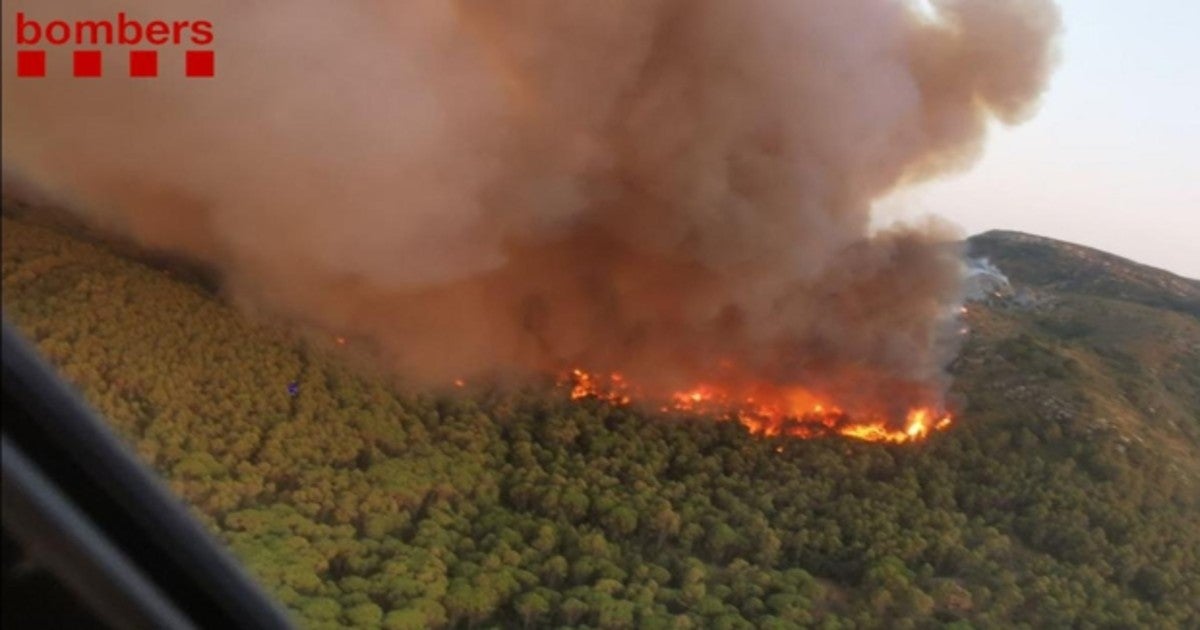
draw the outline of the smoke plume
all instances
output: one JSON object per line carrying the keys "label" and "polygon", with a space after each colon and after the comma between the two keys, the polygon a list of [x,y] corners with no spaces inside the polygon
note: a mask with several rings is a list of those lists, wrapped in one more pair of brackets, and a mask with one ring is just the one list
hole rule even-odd
{"label": "smoke plume", "polygon": [[374,345],[406,379],[433,384],[496,374],[536,374],[578,364],[661,387],[714,378],[797,385],[874,410],[936,397],[946,356],[942,323],[961,298],[961,264],[944,226],[901,227],[871,235],[871,204],[896,187],[968,165],[978,154],[990,119],[1016,124],[1029,115],[1053,62],[1058,13],[1049,0],[641,0],[601,2],[522,0],[387,2],[123,2],[38,0],[5,2],[4,58],[12,60],[16,11],[41,20],[113,19],[118,9],[137,19],[205,19],[214,23],[215,79],[183,79],[181,54],[164,50],[157,80],[123,78],[123,49],[114,49],[104,79],[80,80],[52,70],[70,54],[52,50],[46,79],[16,79],[10,62],[3,74],[3,158],[6,170],[53,192],[94,224],[216,267],[235,299]]}

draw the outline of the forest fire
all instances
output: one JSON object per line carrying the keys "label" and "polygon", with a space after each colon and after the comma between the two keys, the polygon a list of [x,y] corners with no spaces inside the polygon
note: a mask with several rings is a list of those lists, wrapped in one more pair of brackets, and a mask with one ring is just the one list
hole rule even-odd
{"label": "forest fire", "polygon": [[[660,411],[722,416],[735,419],[755,434],[767,436],[784,436],[804,439],[833,435],[873,442],[906,443],[922,440],[933,432],[947,429],[953,422],[951,414],[928,407],[910,408],[899,428],[888,418],[877,415],[853,415],[801,388],[756,387],[749,393],[735,394],[724,388],[710,385],[699,385],[690,389],[671,393],[660,405]],[[560,384],[568,389],[571,400],[596,399],[620,406],[633,404],[634,400],[655,400],[654,396],[646,395],[618,373],[599,375],[575,368],[560,379]]]}
{"label": "forest fire", "polygon": [[[860,0],[852,2],[559,2],[499,0],[492,2],[304,2],[301,19],[283,20],[254,2],[215,2],[205,19],[232,25],[222,36],[241,67],[199,92],[152,80],[130,91],[120,82],[74,81],[63,73],[9,85],[13,64],[4,73],[3,170],[51,204],[78,214],[89,227],[207,268],[231,302],[254,313],[333,333],[328,345],[417,388],[532,382],[579,365],[591,368],[569,380],[572,396],[736,418],[760,433],[912,442],[947,422],[936,401],[950,379],[945,370],[968,331],[950,319],[968,287],[958,230],[937,219],[903,221],[874,212],[895,191],[971,165],[995,124],[1018,124],[1032,114],[1056,59],[1059,16],[1053,0]],[[325,64],[306,63],[315,44],[329,54]],[[121,6],[157,11],[157,2],[133,0]],[[973,272],[1001,280],[982,260]]]}

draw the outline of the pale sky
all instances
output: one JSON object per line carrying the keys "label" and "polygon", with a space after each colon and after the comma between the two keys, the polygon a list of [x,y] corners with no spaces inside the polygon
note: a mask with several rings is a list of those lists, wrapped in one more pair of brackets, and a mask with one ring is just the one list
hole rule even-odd
{"label": "pale sky", "polygon": [[881,203],[877,219],[883,224],[896,218],[935,214],[949,219],[972,234],[994,228],[1013,229],[1088,245],[1193,278],[1200,276],[1200,0],[1060,0],[1066,30],[1063,36],[1061,62],[1035,119],[1017,128],[996,127],[982,159],[971,171],[905,191]]}

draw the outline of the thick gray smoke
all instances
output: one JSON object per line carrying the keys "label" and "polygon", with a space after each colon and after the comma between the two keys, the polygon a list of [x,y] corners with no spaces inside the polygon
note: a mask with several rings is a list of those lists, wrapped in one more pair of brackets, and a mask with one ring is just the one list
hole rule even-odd
{"label": "thick gray smoke", "polygon": [[39,19],[112,19],[119,9],[139,19],[207,19],[214,23],[217,74],[212,80],[187,79],[166,50],[158,80],[127,80],[115,64],[104,79],[16,79],[8,62],[3,75],[3,158],[6,169],[58,195],[95,224],[213,265],[239,300],[377,344],[391,366],[410,379],[435,384],[487,374],[536,374],[573,365],[620,371],[657,388],[718,377],[799,386],[877,409],[935,397],[947,347],[940,343],[942,318],[960,298],[962,269],[945,230],[931,226],[869,235],[871,203],[895,187],[967,165],[977,156],[990,118],[1016,123],[1029,115],[1053,61],[1058,12],[1048,0],[763,0],[637,0],[633,1],[477,0],[410,2],[100,2],[42,0],[4,3],[4,58],[11,59],[15,12]]}

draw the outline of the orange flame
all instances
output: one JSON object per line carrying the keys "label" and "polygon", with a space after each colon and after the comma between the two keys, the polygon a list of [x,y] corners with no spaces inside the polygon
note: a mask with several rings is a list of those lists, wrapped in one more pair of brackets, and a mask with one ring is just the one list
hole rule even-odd
{"label": "orange flame", "polygon": [[[918,407],[908,411],[902,427],[896,427],[886,418],[870,414],[853,416],[838,406],[822,401],[818,396],[801,388],[788,388],[781,392],[768,391],[758,396],[735,397],[720,387],[702,384],[687,390],[671,393],[660,407],[660,411],[726,416],[736,419],[754,434],[808,438],[834,434],[870,442],[907,443],[925,439],[933,432],[947,429],[952,423],[952,415],[928,407]],[[630,405],[635,396],[644,397],[619,373],[597,376],[576,367],[559,381],[569,390],[571,400],[594,399],[617,405]]]}
{"label": "orange flame", "polygon": [[618,373],[611,374],[606,377],[597,377],[580,369],[574,369],[567,378],[562,381],[570,386],[570,400],[579,400],[587,398],[599,399],[617,405],[631,405],[632,399],[628,391],[629,387],[622,375]]}

